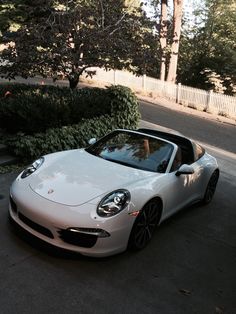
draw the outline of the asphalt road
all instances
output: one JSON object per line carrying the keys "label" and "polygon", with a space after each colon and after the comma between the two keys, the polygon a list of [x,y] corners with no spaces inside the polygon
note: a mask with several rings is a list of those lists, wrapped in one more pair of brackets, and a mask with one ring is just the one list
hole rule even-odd
{"label": "asphalt road", "polygon": [[185,113],[176,111],[162,106],[156,105],[149,103],[140,101],[140,109],[143,120],[177,130],[185,135],[194,139],[226,150],[231,152],[236,153],[236,126],[228,124],[198,117]]}
{"label": "asphalt road", "polygon": [[45,313],[125,313],[196,314],[236,314],[236,308],[236,197],[236,158],[232,152],[235,147],[235,130],[228,125],[216,124],[200,119],[183,116],[158,107],[142,104],[141,110],[144,119],[178,130],[207,144],[208,150],[217,157],[221,168],[221,175],[215,197],[211,204],[205,207],[197,206],[188,208],[162,224],[147,248],[139,253],[126,252],[113,257],[101,259],[92,259],[70,254],[65,254],[47,248],[21,234],[17,234],[8,222],[7,211],[9,187],[15,175],[0,175],[0,310],[0,314]]}

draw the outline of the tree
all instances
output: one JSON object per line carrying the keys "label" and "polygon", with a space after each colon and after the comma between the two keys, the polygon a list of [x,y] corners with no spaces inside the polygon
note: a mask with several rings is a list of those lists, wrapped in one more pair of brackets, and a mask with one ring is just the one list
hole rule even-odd
{"label": "tree", "polygon": [[173,20],[173,21],[172,41],[171,46],[170,59],[168,69],[167,81],[175,83],[176,79],[177,71],[177,66],[179,50],[179,46],[181,29],[182,14],[183,6],[183,0],[173,0],[174,7]]}
{"label": "tree", "polygon": [[[183,4],[183,0],[173,0],[173,17],[168,12],[168,0],[150,0],[149,4],[154,8],[154,17],[157,21],[157,29],[159,30],[159,34],[160,48],[161,58],[159,74],[160,79],[163,80],[168,79],[166,80],[174,83],[176,79],[177,65],[179,51],[179,47],[181,28],[182,16]],[[161,7],[161,11],[159,14],[159,5]]]}
{"label": "tree", "polygon": [[236,5],[234,0],[208,0],[195,10],[195,20],[197,21],[191,29],[187,29],[183,34],[181,41],[180,56],[178,74],[178,78],[182,83],[202,88],[212,89],[217,92],[226,93],[232,95],[236,93],[236,44],[235,40],[236,36]]}
{"label": "tree", "polygon": [[27,15],[25,8],[26,8],[27,4],[30,1],[26,0],[0,0],[0,35],[1,37],[2,33],[10,31],[14,31],[18,29],[23,21],[26,19]]}
{"label": "tree", "polygon": [[89,69],[92,67],[102,67],[108,70],[109,68],[125,69],[142,72],[142,66],[134,63],[138,60],[137,52],[146,48],[146,41],[147,35],[150,39],[152,33],[150,23],[145,14],[137,4],[137,1],[111,0],[77,0],[73,1],[63,0],[58,1],[48,0],[37,0],[28,6],[28,17],[23,25],[17,32],[15,37],[3,52],[1,57],[5,60],[8,60],[8,64],[0,66],[0,72],[4,73],[7,78],[14,78],[17,74],[25,77],[34,76],[37,74],[44,76],[53,76],[56,80],[59,75],[67,77],[70,83],[70,88],[75,88],[79,81],[80,76],[85,72],[89,75],[95,74]]}
{"label": "tree", "polygon": [[166,70],[166,56],[167,50],[166,52],[167,46],[167,34],[168,28],[167,11],[168,1],[166,0],[162,0],[161,3],[161,8],[160,27],[160,35],[161,55],[160,75],[160,80],[165,80]]}

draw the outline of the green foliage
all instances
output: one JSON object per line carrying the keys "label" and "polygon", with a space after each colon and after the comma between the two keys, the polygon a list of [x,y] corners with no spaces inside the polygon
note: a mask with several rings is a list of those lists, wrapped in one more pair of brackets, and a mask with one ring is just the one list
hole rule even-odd
{"label": "green foliage", "polygon": [[21,23],[25,20],[27,16],[26,5],[28,0],[8,0],[6,1],[0,1],[0,35],[6,31],[15,31],[19,28]]}
{"label": "green foliage", "polygon": [[5,142],[8,146],[9,150],[22,159],[32,159],[45,154],[57,151],[77,148],[87,146],[87,141],[93,137],[99,138],[103,136],[108,132],[114,129],[119,128],[133,129],[137,128],[140,116],[138,108],[138,103],[136,98],[129,88],[118,86],[112,86],[103,91],[111,101],[110,106],[111,110],[109,114],[105,114],[99,117],[95,117],[91,119],[82,119],[79,123],[72,125],[59,128],[51,128],[43,132],[36,133],[32,135],[26,135],[23,133],[18,133],[15,135],[8,137]]}
{"label": "green foliage", "polygon": [[[71,91],[70,89],[51,86],[32,86],[16,84],[4,84],[0,86],[0,97],[1,101],[0,106],[0,126],[10,133],[15,133],[20,131],[29,134],[44,131],[49,128],[60,127],[66,125],[76,124],[84,118],[100,116],[106,113],[110,113],[111,100],[107,90],[96,88],[87,88]],[[4,96],[7,92],[8,96]]]}
{"label": "green foliage", "polygon": [[0,174],[11,173],[15,173],[20,172],[24,169],[25,169],[27,165],[22,163],[20,164],[16,164],[10,165],[0,166]]}
{"label": "green foliage", "polygon": [[[120,69],[124,68],[137,73],[145,71],[148,61],[150,69],[153,58],[156,37],[153,32],[153,24],[147,17],[138,1],[110,0],[80,0],[72,1],[62,0],[58,1],[52,0],[39,0],[35,1],[28,1],[25,11],[28,15],[23,20],[17,32],[13,32],[9,38],[9,42],[15,42],[2,51],[1,57],[6,63],[0,65],[0,72],[9,78],[14,78],[17,74],[25,78],[37,75],[47,76],[56,78],[62,75],[69,80],[71,88],[76,88],[81,74],[85,71],[88,75],[92,75],[93,71],[86,70],[92,67],[102,67],[106,69],[115,68]],[[2,14],[7,16],[9,12]]]}
{"label": "green foliage", "polygon": [[187,29],[183,34],[181,42],[178,77],[178,80],[184,84],[206,89],[212,89],[217,92],[223,92],[230,95],[236,94],[236,11],[235,0],[206,0],[204,7],[200,7],[195,13],[195,18],[198,23],[191,29]]}
{"label": "green foliage", "polygon": [[109,94],[111,100],[112,98],[111,105],[111,117],[116,126],[115,128],[124,128],[131,129],[136,128],[138,124],[137,124],[140,118],[140,114],[138,108],[138,104],[137,99],[135,95],[128,87],[120,86],[110,86],[107,90]]}

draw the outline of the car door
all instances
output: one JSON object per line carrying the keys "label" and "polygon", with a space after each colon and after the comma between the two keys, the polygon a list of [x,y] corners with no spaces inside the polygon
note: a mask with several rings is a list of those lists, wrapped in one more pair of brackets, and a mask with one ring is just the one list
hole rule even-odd
{"label": "car door", "polygon": [[198,199],[200,195],[199,191],[201,190],[200,187],[201,185],[203,168],[201,164],[197,161],[190,165],[193,169],[193,174],[183,174],[176,176],[178,169],[172,170],[168,175],[168,190],[166,194],[165,192],[166,197],[164,207],[165,205],[165,210],[164,214],[166,217],[169,216],[180,209],[193,202]]}

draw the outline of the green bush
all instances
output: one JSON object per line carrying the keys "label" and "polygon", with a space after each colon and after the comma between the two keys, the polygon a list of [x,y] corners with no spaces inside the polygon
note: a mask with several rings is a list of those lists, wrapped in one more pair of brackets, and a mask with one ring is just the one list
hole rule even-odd
{"label": "green bush", "polygon": [[97,117],[110,112],[111,100],[106,90],[95,88],[86,88],[72,91],[68,88],[62,87],[30,85],[17,84],[4,84],[0,86],[0,127],[11,133],[23,132],[27,134],[32,134],[36,132],[41,132],[46,130],[52,128],[75,124],[79,122],[84,118]]}
{"label": "green bush", "polygon": [[140,116],[139,112],[137,99],[130,89],[122,86],[111,86],[104,91],[106,91],[106,95],[110,100],[110,113],[90,119],[83,119],[78,123],[73,125],[60,127],[61,128],[51,128],[43,132],[36,133],[33,135],[26,135],[22,132],[10,137],[5,141],[8,147],[14,154],[22,159],[32,159],[45,154],[57,151],[77,148],[87,146],[87,141],[93,137],[100,138],[110,131],[119,128],[133,129],[137,128]]}
{"label": "green bush", "polygon": [[8,139],[7,142],[9,149],[14,152],[15,155],[24,158],[34,158],[38,156],[53,152],[87,146],[87,141],[92,137],[100,137],[104,135],[108,132],[112,130],[112,124],[106,122],[112,122],[109,120],[109,116],[104,115],[104,116],[100,118],[96,118],[88,120],[82,120],[79,124],[71,126],[65,126],[61,128],[55,128],[47,130],[45,133],[37,133],[34,135],[26,135],[19,133],[11,138]]}

